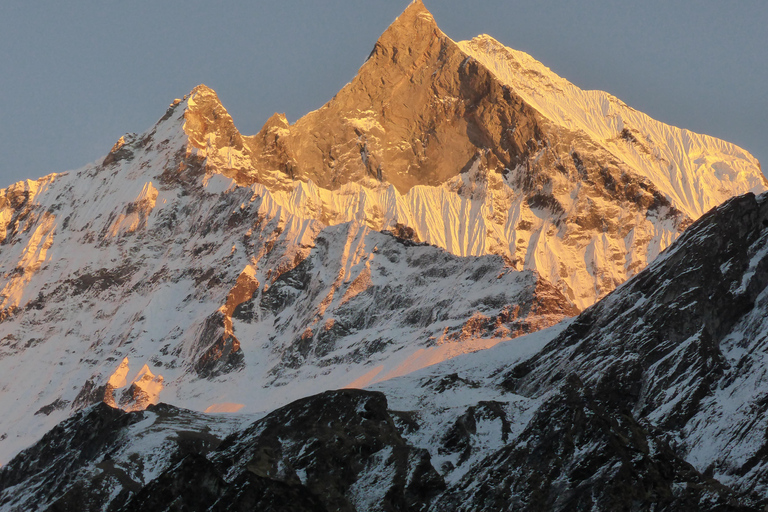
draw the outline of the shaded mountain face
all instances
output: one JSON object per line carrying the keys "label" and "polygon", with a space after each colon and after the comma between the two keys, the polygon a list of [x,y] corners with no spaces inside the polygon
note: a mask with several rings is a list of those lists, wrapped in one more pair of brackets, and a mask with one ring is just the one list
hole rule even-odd
{"label": "shaded mountain face", "polygon": [[764,510],[767,484],[764,345],[768,335],[768,195],[745,195],[729,201],[700,219],[653,264],[589,310],[554,327],[376,384],[373,390],[335,390],[297,400],[264,416],[206,415],[162,404],[127,413],[100,403],[78,413],[56,427],[0,470],[0,506],[4,510],[227,510],[260,507],[271,510],[320,510],[703,510]]}
{"label": "shaded mountain face", "polygon": [[645,271],[581,315],[535,357],[505,373],[504,386],[517,393],[539,397],[558,387],[570,375],[576,375],[591,389],[620,411],[664,429],[677,443],[677,451],[700,470],[737,489],[766,495],[766,439],[764,349],[768,334],[768,195],[747,195],[735,198],[706,214]]}
{"label": "shaded mountain face", "polygon": [[98,403],[62,423],[0,470],[0,505],[8,510],[226,510],[256,508],[271,510],[698,510],[739,511],[762,510],[766,503],[762,346],[768,332],[768,195],[737,197],[699,220],[659,260],[594,307],[568,322],[375,385],[376,391],[341,390],[303,398],[260,418],[204,415],[162,404],[129,414]]}
{"label": "shaded mountain face", "polygon": [[[486,36],[457,44],[443,34],[421,2],[414,2],[382,36],[357,76],[325,106],[292,124],[275,114],[256,136],[241,136],[213,91],[202,85],[172,104],[157,124],[144,133],[124,135],[101,162],[74,171],[23,182],[0,191],[0,410],[0,463],[76,412],[102,402],[133,413],[163,400],[196,411],[262,414],[316,392],[334,388],[379,386],[423,368],[547,328],[589,306],[640,270],[709,207],[737,193],[766,188],[756,160],[735,145],[657,123],[603,92],[579,90],[526,55],[506,48]],[[412,449],[428,449],[438,475],[454,488],[439,500],[459,500],[469,488],[459,482],[494,450],[523,432],[534,414],[552,392],[583,397],[580,413],[591,415],[601,402],[590,386],[607,389],[613,374],[630,381],[652,367],[658,354],[672,354],[663,343],[630,364],[601,361],[611,372],[594,379],[589,361],[574,357],[577,379],[563,392],[565,374],[549,366],[563,363],[565,355],[534,356],[542,347],[523,342],[528,363],[494,374],[479,369],[473,378],[433,376],[416,387],[439,394],[451,389],[473,389],[472,400],[433,410],[442,423],[424,426],[410,413],[389,418]],[[728,317],[702,331],[695,381],[685,385],[686,410],[666,411],[661,389],[684,378],[673,372],[620,400],[628,423],[599,429],[582,424],[585,439],[599,431],[604,443],[643,428],[630,452],[656,431],[640,423],[662,417],[661,428],[685,433],[702,409],[707,388],[724,363],[709,347],[724,340],[751,298]],[[156,466],[158,471],[119,484],[134,494],[150,483],[188,454],[196,454],[162,481],[177,487],[200,462],[211,495],[246,489],[268,504],[304,491],[292,476],[272,490],[259,473],[237,484],[197,447]],[[655,494],[684,478],[683,457],[698,457],[691,482],[699,486],[711,460],[693,449],[631,474],[644,478],[659,472],[679,475],[652,485]],[[434,498],[432,481],[423,491],[393,491],[392,503],[426,503]],[[760,464],[744,465],[736,452],[716,463],[733,472],[761,471]],[[331,507],[361,503],[348,497],[355,475],[344,482]],[[716,320],[722,302],[697,304],[691,311]],[[393,387],[400,411],[412,411],[418,399]],[[744,268],[744,240],[737,229],[728,237]],[[680,325],[674,344],[695,334],[696,320]],[[559,347],[592,342],[575,331]],[[591,308],[569,330],[594,317],[604,305]],[[529,456],[514,452],[498,460],[519,462]],[[500,426],[486,437],[478,422]],[[398,454],[401,473],[412,468]],[[634,295],[621,307],[639,306]],[[631,334],[634,323],[619,326]],[[649,324],[666,317],[652,314]],[[607,466],[618,459],[598,459]]]}

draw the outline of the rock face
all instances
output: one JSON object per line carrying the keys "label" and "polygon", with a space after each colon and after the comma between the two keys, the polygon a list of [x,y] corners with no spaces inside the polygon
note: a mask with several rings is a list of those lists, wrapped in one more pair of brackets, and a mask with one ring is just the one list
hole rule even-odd
{"label": "rock face", "polygon": [[241,432],[227,438],[211,460],[225,471],[228,479],[237,479],[248,472],[264,477],[304,485],[310,495],[318,496],[328,510],[423,510],[434,496],[444,488],[444,482],[431,465],[428,451],[411,446],[404,440],[387,408],[387,401],[383,394],[358,390],[342,390],[302,399],[269,415]]}
{"label": "rock face", "polygon": [[440,497],[433,506],[433,510],[564,510],[749,510],[750,501],[712,479],[704,476],[681,458],[666,442],[664,432],[641,425],[630,414],[618,414],[601,396],[593,394],[576,377],[568,379],[555,395],[541,406],[518,438],[474,466],[451,491]]}

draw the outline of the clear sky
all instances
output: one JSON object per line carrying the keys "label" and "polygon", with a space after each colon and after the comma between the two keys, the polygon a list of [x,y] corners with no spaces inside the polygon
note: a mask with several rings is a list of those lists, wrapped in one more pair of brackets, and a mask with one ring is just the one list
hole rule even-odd
{"label": "clear sky", "polygon": [[[169,103],[202,82],[215,89],[243,134],[254,134],[274,111],[285,112],[290,122],[325,103],[352,78],[379,36],[407,5],[409,0],[239,1],[149,1],[124,2],[80,0],[73,2],[10,2],[3,6],[0,25],[0,188],[22,179],[78,168],[105,155],[123,133],[145,131],[162,116]],[[444,32],[457,41],[486,32],[508,46],[525,51],[583,89],[605,89],[633,107],[669,124],[719,137],[738,144],[768,164],[768,5],[765,0],[714,0],[622,2],[603,0],[572,2],[541,0],[462,2],[455,0],[424,0]]]}

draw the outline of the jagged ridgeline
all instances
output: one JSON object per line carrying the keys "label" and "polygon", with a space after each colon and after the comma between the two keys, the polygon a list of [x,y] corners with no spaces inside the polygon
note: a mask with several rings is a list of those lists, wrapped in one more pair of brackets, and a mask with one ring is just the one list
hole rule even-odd
{"label": "jagged ridgeline", "polygon": [[[266,507],[302,494],[307,510],[373,509],[384,502],[393,509],[417,509],[436,503],[482,510],[474,483],[498,470],[480,460],[516,439],[535,439],[534,425],[563,425],[569,417],[627,415],[618,425],[574,424],[573,437],[630,440],[617,459],[596,459],[602,469],[643,452],[643,474],[663,496],[678,496],[672,481],[697,485],[691,501],[711,494],[723,503],[752,489],[742,481],[724,490],[708,479],[723,465],[733,473],[752,471],[737,457],[718,460],[689,448],[673,450],[663,433],[686,434],[714,380],[702,377],[680,394],[699,401],[673,414],[665,409],[664,385],[684,378],[651,369],[659,354],[676,354],[659,330],[619,344],[637,356],[624,366],[571,353],[582,342],[600,345],[603,334],[581,340],[580,326],[615,302],[596,302],[647,266],[703,213],[733,196],[768,189],[756,159],[736,145],[659,123],[602,91],[582,91],[524,53],[509,49],[485,35],[458,44],[442,33],[422,3],[417,0],[384,32],[356,76],[328,104],[293,123],[276,113],[255,136],[241,136],[213,90],[201,85],[169,107],[158,123],[142,134],[125,134],[100,163],[0,190],[0,463],[4,464],[58,423],[68,421],[47,434],[58,451],[37,445],[0,477],[3,503],[21,510],[33,503],[75,503],[93,491],[95,511],[120,495],[120,503],[149,506],[163,485],[174,487],[192,474],[203,474],[211,496],[257,493],[241,503]],[[325,444],[340,436],[351,453],[364,454],[351,473],[331,482],[301,456],[301,446],[314,446],[307,436],[284,448],[269,419],[310,394],[347,387],[380,389],[388,399],[365,391],[322,395],[307,403],[309,417],[337,405],[348,420],[316,434]],[[269,453],[256,454],[242,438],[222,442],[224,435],[258,419],[260,427],[249,430]],[[528,482],[519,493],[557,493],[556,476],[537,485],[531,467],[521,470]],[[632,391],[605,410],[601,395],[620,375]],[[706,355],[736,318],[730,317],[699,340]],[[509,449],[496,465],[528,463],[538,456]],[[697,333],[695,318],[673,337],[674,344]],[[511,503],[509,495],[486,489],[491,504]],[[473,366],[453,366],[455,357],[476,352]],[[73,475],[82,470],[100,486],[98,491]],[[700,368],[725,369],[711,353]],[[633,317],[618,327],[630,335],[638,319]],[[317,488],[334,487],[331,498],[317,498]],[[91,437],[67,436],[83,429],[102,432]],[[82,461],[67,458],[90,445]],[[718,319],[716,307],[695,312]],[[348,425],[368,441],[352,441]],[[147,439],[147,446],[131,446],[132,437]],[[431,410],[437,423],[428,423],[421,410]],[[245,416],[207,416],[203,413],[237,413]],[[644,448],[664,454],[661,463]],[[586,310],[574,323],[559,323]]]}

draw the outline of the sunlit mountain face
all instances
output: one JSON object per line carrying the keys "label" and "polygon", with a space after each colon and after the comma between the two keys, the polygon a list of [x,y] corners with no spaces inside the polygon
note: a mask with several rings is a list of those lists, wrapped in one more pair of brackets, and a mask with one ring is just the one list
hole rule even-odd
{"label": "sunlit mountain face", "polygon": [[423,4],[417,0],[383,33],[355,78],[324,106],[293,123],[276,113],[256,135],[242,136],[213,90],[202,85],[174,102],[149,131],[123,136],[98,164],[13,185],[0,193],[0,510],[406,510],[757,510],[766,504],[764,351],[768,276],[768,185],[755,158],[736,145],[657,122],[603,91],[583,91],[530,57],[484,35],[457,44],[441,31]]}

